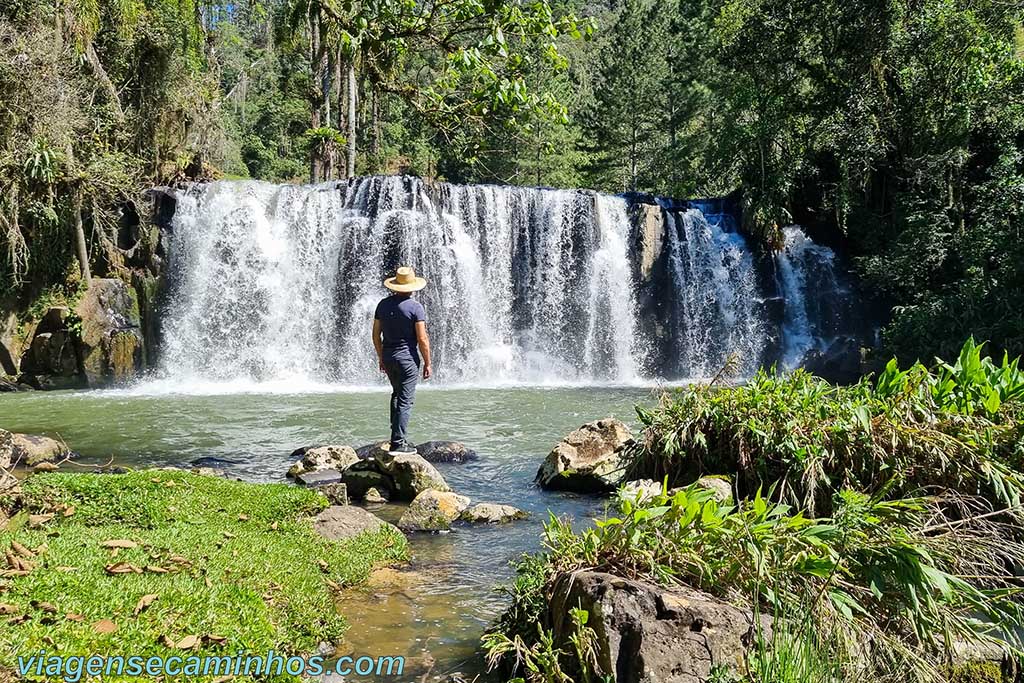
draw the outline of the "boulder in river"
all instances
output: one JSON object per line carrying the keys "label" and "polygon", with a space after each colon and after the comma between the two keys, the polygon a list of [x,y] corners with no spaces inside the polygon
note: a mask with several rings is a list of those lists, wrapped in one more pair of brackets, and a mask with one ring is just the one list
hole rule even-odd
{"label": "boulder in river", "polygon": [[301,459],[288,470],[288,477],[296,477],[301,474],[309,472],[316,472],[333,469],[341,471],[360,460],[355,450],[348,446],[325,445],[301,449]]}
{"label": "boulder in river", "polygon": [[623,474],[623,464],[621,460],[621,449],[631,441],[631,433],[625,424],[615,418],[607,418],[586,424],[573,431],[554,447],[538,470],[536,482],[545,489],[574,491],[584,493],[606,492],[614,489],[621,481]]}
{"label": "boulder in river", "polygon": [[455,521],[469,505],[470,498],[447,491],[440,491],[431,489],[424,491],[416,496],[399,520],[398,527],[404,531],[441,531],[449,529],[451,522]]}
{"label": "boulder in river", "polygon": [[70,457],[74,454],[63,444],[49,437],[14,433],[12,436],[11,463],[25,465],[31,467],[43,462],[53,462]]}
{"label": "boulder in river", "polygon": [[392,500],[411,501],[424,491],[431,490],[443,492],[450,492],[450,488],[442,476],[434,466],[417,454],[399,454],[387,459],[377,459],[378,466],[382,472],[390,476],[392,483]]}
{"label": "boulder in river", "polygon": [[489,503],[477,503],[463,511],[460,516],[460,520],[471,523],[485,523],[494,524],[505,523],[525,519],[529,513],[509,505]]}
{"label": "boulder in river", "polygon": [[[573,609],[584,609],[589,615],[587,624],[596,635],[596,659],[601,672],[620,683],[706,681],[715,669],[741,670],[757,635],[753,613],[735,607],[703,592],[687,587],[661,588],[645,582],[626,579],[605,573],[582,571],[556,579],[548,610],[555,637],[555,646],[571,647],[571,638],[578,633],[571,616]],[[761,615],[760,631],[766,639],[771,639],[771,618]]]}
{"label": "boulder in river", "polygon": [[350,539],[365,531],[374,531],[384,525],[391,525],[362,508],[346,505],[332,505],[319,513],[313,520],[314,530],[323,538],[334,541],[342,541]]}

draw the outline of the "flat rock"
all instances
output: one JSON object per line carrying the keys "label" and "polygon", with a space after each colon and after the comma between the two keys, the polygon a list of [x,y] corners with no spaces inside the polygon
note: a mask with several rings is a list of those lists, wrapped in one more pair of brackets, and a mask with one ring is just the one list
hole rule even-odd
{"label": "flat rock", "polygon": [[621,482],[624,468],[620,456],[621,450],[631,439],[630,431],[625,424],[615,418],[607,418],[586,424],[572,432],[554,447],[538,470],[536,481],[543,489],[564,490],[586,493],[610,492]]}
{"label": "flat rock", "polygon": [[334,541],[343,541],[351,539],[366,531],[375,531],[388,523],[362,508],[351,506],[332,505],[318,514],[313,521],[314,530],[323,538]]}
{"label": "flat rock", "polygon": [[301,484],[308,487],[318,487],[333,484],[343,484],[343,475],[341,471],[335,470],[322,470],[320,471],[312,471],[300,473],[296,477],[296,481]]}
{"label": "flat rock", "polygon": [[53,462],[72,456],[72,452],[65,446],[59,442],[49,437],[14,433],[12,437],[11,452],[11,462],[32,467],[43,462]]}
{"label": "flat rock", "polygon": [[446,492],[430,489],[418,494],[400,519],[398,525],[402,531],[440,531],[449,529],[451,522],[459,518],[460,514],[469,506],[470,498],[450,492]]}
{"label": "flat rock", "polygon": [[489,523],[494,524],[510,522],[527,518],[528,513],[512,506],[492,503],[478,503],[468,508],[461,513],[460,520],[472,523]]}
{"label": "flat rock", "polygon": [[295,477],[303,473],[330,470],[343,470],[359,460],[354,449],[348,446],[325,445],[300,449],[292,454],[301,452],[301,459],[292,465],[288,472],[288,476]]}

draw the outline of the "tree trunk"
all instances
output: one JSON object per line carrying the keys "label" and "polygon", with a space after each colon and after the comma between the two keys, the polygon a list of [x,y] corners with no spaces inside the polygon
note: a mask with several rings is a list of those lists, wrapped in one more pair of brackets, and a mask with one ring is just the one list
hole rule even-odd
{"label": "tree trunk", "polygon": [[92,43],[91,42],[86,46],[85,53],[86,61],[88,62],[97,80],[105,91],[114,108],[116,117],[119,122],[123,122],[125,117],[116,88],[101,63]]}
{"label": "tree trunk", "polygon": [[[322,86],[320,66],[320,27],[318,17],[310,16],[307,18],[309,31],[309,60],[312,78],[309,86],[310,120],[310,129],[316,129],[321,127],[320,111],[321,107],[321,99],[320,87]],[[321,173],[321,161],[317,144],[310,147],[310,182],[315,184],[319,181]]]}
{"label": "tree trunk", "polygon": [[344,129],[344,85],[342,75],[342,70],[343,58],[340,45],[335,51],[334,60],[334,85],[336,102],[335,106],[336,114],[336,129],[340,131]]}
{"label": "tree trunk", "polygon": [[356,136],[357,132],[356,115],[356,107],[357,103],[356,99],[357,91],[356,74],[353,56],[348,65],[347,89],[348,91],[348,123],[347,138],[348,146],[346,170],[347,179],[355,176],[356,156]]}
{"label": "tree trunk", "polygon": [[76,253],[80,264],[82,280],[85,284],[87,288],[91,287],[91,273],[82,216],[82,194],[80,189],[75,191],[74,202],[74,223],[76,242]]}

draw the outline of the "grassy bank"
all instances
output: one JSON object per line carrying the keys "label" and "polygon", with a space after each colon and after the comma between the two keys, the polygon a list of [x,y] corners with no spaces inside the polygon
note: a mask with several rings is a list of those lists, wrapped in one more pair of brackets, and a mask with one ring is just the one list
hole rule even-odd
{"label": "grassy bank", "polygon": [[388,530],[366,534],[342,545],[325,541],[314,533],[307,517],[325,507],[328,501],[316,492],[288,485],[243,483],[177,471],[143,471],[119,475],[51,474],[31,476],[23,485],[23,509],[0,535],[0,546],[27,563],[27,573],[0,578],[0,598],[8,624],[0,632],[0,666],[11,668],[17,655],[56,650],[63,654],[139,655],[264,653],[271,649],[280,653],[309,654],[322,642],[337,643],[347,626],[334,607],[333,593],[337,588],[362,582],[374,566],[405,558],[405,537]]}
{"label": "grassy bank", "polygon": [[[577,615],[574,634],[555,634],[549,607],[559,579],[581,570],[602,571],[663,586],[692,586],[737,606],[775,617],[774,640],[757,638],[741,671],[721,671],[715,680],[766,683],[999,680],[998,665],[959,662],[958,651],[1024,651],[1024,585],[1014,569],[1024,565],[1020,503],[1024,378],[1016,361],[992,362],[970,341],[956,362],[899,369],[893,362],[881,375],[848,387],[835,387],[799,371],[786,376],[763,372],[747,385],[736,387],[691,386],[665,398],[657,409],[639,411],[645,430],[629,454],[632,475],[666,481],[662,494],[648,500],[618,497],[608,515],[583,531],[555,518],[546,527],[543,552],[520,561],[510,606],[485,640],[493,663],[508,666],[529,681],[599,680],[612,672],[598,670],[586,627],[587,615]],[[708,473],[733,477],[739,494],[736,505],[721,504],[709,491],[689,483]]]}

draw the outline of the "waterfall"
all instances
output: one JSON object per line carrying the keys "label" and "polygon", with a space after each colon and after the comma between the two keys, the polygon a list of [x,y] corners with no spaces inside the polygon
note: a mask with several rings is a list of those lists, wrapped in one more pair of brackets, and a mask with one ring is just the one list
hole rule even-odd
{"label": "waterfall", "polygon": [[760,317],[756,304],[762,296],[759,290],[753,257],[744,237],[738,233],[727,230],[719,223],[710,223],[698,209],[690,208],[679,211],[668,208],[666,212],[670,292],[672,337],[679,348],[674,374],[687,377],[707,377],[717,372],[731,354],[737,358],[740,373],[749,375],[760,365],[767,343],[766,322]]}
{"label": "waterfall", "polygon": [[810,351],[824,351],[832,341],[845,331],[844,322],[852,317],[846,309],[850,303],[850,290],[837,271],[834,252],[830,248],[815,243],[797,226],[790,226],[783,229],[784,247],[775,257],[778,286],[785,304],[782,327],[784,344],[780,361],[785,369],[797,368]]}
{"label": "waterfall", "polygon": [[163,325],[162,372],[166,377],[227,381],[319,381],[353,384],[379,383],[370,337],[374,306],[386,292],[380,283],[399,264],[411,264],[430,284],[419,295],[427,311],[439,383],[510,383],[635,382],[641,377],[636,310],[628,244],[630,225],[624,199],[584,192],[488,186],[427,185],[409,177],[372,177],[338,185],[294,186],[249,182],[215,182],[180,193],[169,240],[171,293]]}
{"label": "waterfall", "polygon": [[[620,383],[707,376],[717,371],[729,354],[736,354],[745,375],[773,356],[772,339],[781,337],[785,363],[799,358],[826,334],[821,301],[808,293],[826,279],[839,286],[828,248],[813,244],[796,228],[787,229],[786,250],[775,258],[776,293],[768,291],[760,259],[726,214],[709,219],[697,208],[663,203],[655,220],[658,253],[652,252],[643,273],[638,265],[639,230],[634,224],[634,200],[586,191],[428,183],[409,177],[367,177],[346,182],[299,186],[240,181],[199,184],[175,192],[176,206],[167,237],[169,271],[158,375],[178,386],[207,382],[282,386],[299,390],[315,384],[365,385],[382,383],[370,341],[373,309],[386,292],[380,283],[399,265],[411,265],[430,282],[418,296],[427,310],[438,383],[452,385]],[[764,301],[779,294],[785,301],[784,321],[765,315]]]}

